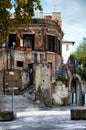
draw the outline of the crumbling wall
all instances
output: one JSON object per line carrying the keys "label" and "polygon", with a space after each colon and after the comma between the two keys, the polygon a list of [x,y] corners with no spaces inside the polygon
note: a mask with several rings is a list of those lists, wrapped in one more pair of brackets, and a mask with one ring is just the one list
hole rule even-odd
{"label": "crumbling wall", "polygon": [[26,70],[21,70],[23,71],[17,70],[2,70],[4,71],[0,71],[0,93],[1,95],[4,91],[6,95],[7,94],[11,94],[12,93],[12,89],[14,89],[15,94],[18,94],[16,93],[22,89],[26,88],[28,86],[29,80],[29,72]]}
{"label": "crumbling wall", "polygon": [[41,71],[40,64],[37,64],[35,67],[35,79],[34,77],[35,81],[35,87],[36,91],[37,91],[40,85],[41,75]]}
{"label": "crumbling wall", "polygon": [[66,85],[62,83],[64,82],[58,80],[53,83],[52,84],[52,93],[53,105],[58,106],[60,106],[64,104],[64,100],[68,98],[68,87],[64,86]]}
{"label": "crumbling wall", "polygon": [[36,66],[35,73],[35,79],[36,93],[36,101],[39,103],[43,103],[47,106],[51,107],[52,106],[51,93],[51,89],[50,74],[50,70],[49,66],[48,66],[45,64],[39,64]]}
{"label": "crumbling wall", "polygon": [[[52,81],[50,81],[50,75],[51,77],[50,72],[50,68],[47,67],[47,65],[42,66],[40,65],[39,64],[37,69],[36,72],[37,74],[35,75],[39,77],[34,77],[36,78],[35,82],[36,80],[36,101],[39,103],[43,103],[47,106],[51,107],[52,105],[59,106],[63,105],[64,104],[64,100],[68,98],[69,94],[68,96],[68,87],[64,85],[62,81],[57,80],[52,83]],[[39,67],[40,73],[37,71],[38,69]],[[40,75],[37,75],[38,74]]]}
{"label": "crumbling wall", "polygon": [[29,74],[28,70],[24,71],[26,70],[22,70],[21,73],[22,81],[22,85],[21,89],[23,89],[27,87],[29,83]]}

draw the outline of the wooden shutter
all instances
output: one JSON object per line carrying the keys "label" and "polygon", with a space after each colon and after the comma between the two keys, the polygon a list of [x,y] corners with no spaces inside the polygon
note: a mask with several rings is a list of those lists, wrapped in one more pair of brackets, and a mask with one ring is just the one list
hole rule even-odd
{"label": "wooden shutter", "polygon": [[55,35],[54,40],[54,51],[57,52],[57,37]]}
{"label": "wooden shutter", "polygon": [[45,50],[48,50],[48,35],[45,35],[45,38],[44,42],[45,48],[44,46]]}

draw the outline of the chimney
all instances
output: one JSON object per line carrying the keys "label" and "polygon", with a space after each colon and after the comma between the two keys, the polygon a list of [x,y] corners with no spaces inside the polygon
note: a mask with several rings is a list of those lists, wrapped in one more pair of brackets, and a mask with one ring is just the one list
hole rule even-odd
{"label": "chimney", "polygon": [[45,17],[43,15],[43,11],[42,13],[41,11],[39,17],[41,18]]}
{"label": "chimney", "polygon": [[58,21],[57,22],[60,27],[62,26],[61,16],[61,12],[52,12],[52,20]]}

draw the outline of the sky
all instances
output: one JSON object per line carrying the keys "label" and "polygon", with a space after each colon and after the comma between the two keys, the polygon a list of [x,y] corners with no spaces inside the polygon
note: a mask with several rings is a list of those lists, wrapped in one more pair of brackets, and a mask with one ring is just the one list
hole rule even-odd
{"label": "sky", "polygon": [[76,49],[76,47],[80,44],[78,43],[82,42],[83,37],[86,37],[86,27],[85,29],[86,25],[86,0],[41,0],[41,4],[43,9],[43,12],[44,14],[49,13],[49,14],[53,12],[61,12],[62,28],[62,29],[64,33],[64,35],[63,39],[66,40],[70,40],[75,42],[74,48]]}

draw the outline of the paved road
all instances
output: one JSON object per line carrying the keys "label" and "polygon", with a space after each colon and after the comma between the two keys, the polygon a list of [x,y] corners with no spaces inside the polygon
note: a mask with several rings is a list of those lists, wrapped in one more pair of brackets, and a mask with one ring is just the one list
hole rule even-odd
{"label": "paved road", "polygon": [[[76,108],[75,106],[69,107],[61,107],[51,108],[47,108],[43,106],[37,105],[35,102],[35,101],[28,100],[27,98],[20,95],[21,96],[18,96],[14,97],[14,102],[15,106],[14,109],[16,113],[17,117],[14,121],[6,122],[0,122],[0,130],[86,130],[86,120],[81,120],[77,121],[71,120],[70,115],[70,109],[72,108]],[[5,105],[7,109],[11,109],[11,102],[10,104],[11,97],[7,96],[6,95],[4,99],[2,96],[2,98],[5,103]],[[1,108],[5,107],[1,99],[2,106],[0,106]],[[86,107],[81,107],[81,109],[86,108]]]}
{"label": "paved road", "polygon": [[70,111],[69,109],[62,111],[64,110],[52,109],[51,110],[39,111],[24,112],[20,112],[16,113],[17,115],[17,119],[13,120],[15,121],[7,122],[0,122],[0,130],[86,130],[86,123],[85,119],[83,122],[82,120],[78,121],[74,121],[70,119]]}

